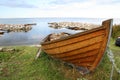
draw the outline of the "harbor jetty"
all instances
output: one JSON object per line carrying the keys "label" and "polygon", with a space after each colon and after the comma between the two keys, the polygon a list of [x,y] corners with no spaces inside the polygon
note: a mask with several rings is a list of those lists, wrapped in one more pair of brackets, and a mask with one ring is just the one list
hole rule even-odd
{"label": "harbor jetty", "polygon": [[99,27],[100,25],[93,24],[87,23],[73,22],[52,22],[48,23],[50,25],[48,26],[56,29],[62,28],[65,28],[73,30],[88,30]]}
{"label": "harbor jetty", "polygon": [[14,32],[26,32],[30,30],[31,30],[33,25],[37,25],[35,23],[33,24],[0,24],[0,31]]}

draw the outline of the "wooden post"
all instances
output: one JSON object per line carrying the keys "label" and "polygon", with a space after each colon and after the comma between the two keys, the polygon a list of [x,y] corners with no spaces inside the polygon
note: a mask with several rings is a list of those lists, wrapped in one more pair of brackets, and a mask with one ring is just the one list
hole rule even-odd
{"label": "wooden post", "polygon": [[41,47],[40,47],[37,52],[36,55],[35,60],[37,60],[40,56],[41,51]]}

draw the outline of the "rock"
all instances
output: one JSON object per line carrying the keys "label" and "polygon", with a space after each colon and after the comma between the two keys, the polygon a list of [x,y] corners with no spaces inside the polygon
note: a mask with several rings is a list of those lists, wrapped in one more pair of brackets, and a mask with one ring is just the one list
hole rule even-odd
{"label": "rock", "polygon": [[0,48],[0,53],[3,49],[4,48]]}
{"label": "rock", "polygon": [[51,25],[48,26],[56,29],[57,29],[61,27],[58,23],[55,22],[51,23],[47,23]]}
{"label": "rock", "polygon": [[12,52],[17,51],[13,48],[0,48],[0,52]]}
{"label": "rock", "polygon": [[70,35],[71,34],[63,32],[61,33],[54,33],[49,36],[49,41],[57,40],[58,39],[66,37]]}
{"label": "rock", "polygon": [[33,24],[0,24],[0,30],[11,32],[20,32],[18,31],[22,32],[20,31],[26,32],[32,29],[32,25],[37,25],[35,23]]}
{"label": "rock", "polygon": [[67,29],[76,30],[87,30],[89,29],[77,27],[67,27]]}
{"label": "rock", "polygon": [[54,22],[50,23],[47,23],[50,25],[48,26],[56,29],[61,28],[67,28],[73,30],[89,30],[100,26],[98,25],[85,23],[73,22]]}
{"label": "rock", "polygon": [[115,45],[120,47],[120,38],[119,36],[116,40]]}

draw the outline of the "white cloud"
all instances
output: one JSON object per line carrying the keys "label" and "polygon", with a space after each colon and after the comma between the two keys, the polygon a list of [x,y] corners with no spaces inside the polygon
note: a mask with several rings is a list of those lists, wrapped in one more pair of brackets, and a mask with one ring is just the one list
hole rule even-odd
{"label": "white cloud", "polygon": [[[16,12],[15,17],[23,17],[21,16],[26,17],[81,17],[102,18],[120,18],[119,13],[120,15],[120,11],[118,10],[120,7],[120,1],[116,0],[83,0],[85,1],[77,0],[45,0],[39,1],[41,0],[36,0],[32,1],[26,0],[26,4],[31,4],[37,7],[38,7],[40,8],[28,8],[30,9],[26,8],[18,9],[19,10],[12,8],[13,9],[9,8],[9,10],[9,11],[12,10],[13,12],[5,13],[8,14],[7,17],[8,15],[9,17],[9,14],[13,14],[14,12],[14,11]],[[7,12],[8,10],[6,9],[4,9],[4,11],[2,13],[6,10]],[[13,17],[14,17],[14,15],[10,16]],[[0,14],[2,17],[1,13]],[[29,5],[27,6],[29,7]]]}
{"label": "white cloud", "polygon": [[[109,0],[105,1],[102,1],[104,0],[100,1],[92,0],[93,1],[89,1],[80,3],[76,2],[62,5],[63,4],[57,5],[51,5],[43,10],[44,14],[44,15],[41,16],[54,17],[85,17],[100,18],[116,18],[120,17],[120,15],[119,17],[120,11],[118,9],[120,8],[120,4],[119,3],[115,3],[115,0],[114,3],[115,4],[111,4],[113,1],[114,0],[110,1]],[[104,4],[104,5],[101,4],[105,3]],[[108,4],[109,2],[110,4]]]}
{"label": "white cloud", "polygon": [[38,7],[34,5],[27,2],[28,1],[20,0],[3,0],[5,1],[0,1],[0,6],[8,7],[15,8],[36,8]]}

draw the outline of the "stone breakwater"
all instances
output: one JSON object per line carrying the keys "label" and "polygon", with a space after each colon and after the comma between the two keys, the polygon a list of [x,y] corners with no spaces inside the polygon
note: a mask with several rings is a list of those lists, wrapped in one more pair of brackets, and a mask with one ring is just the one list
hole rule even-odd
{"label": "stone breakwater", "polygon": [[87,23],[73,22],[52,22],[47,24],[49,24],[49,28],[50,27],[57,29],[62,28],[66,28],[74,30],[88,30],[99,27],[100,25],[93,24]]}
{"label": "stone breakwater", "polygon": [[26,32],[32,29],[32,25],[37,25],[35,24],[0,24],[0,29],[1,31],[14,32],[22,32],[22,31]]}

